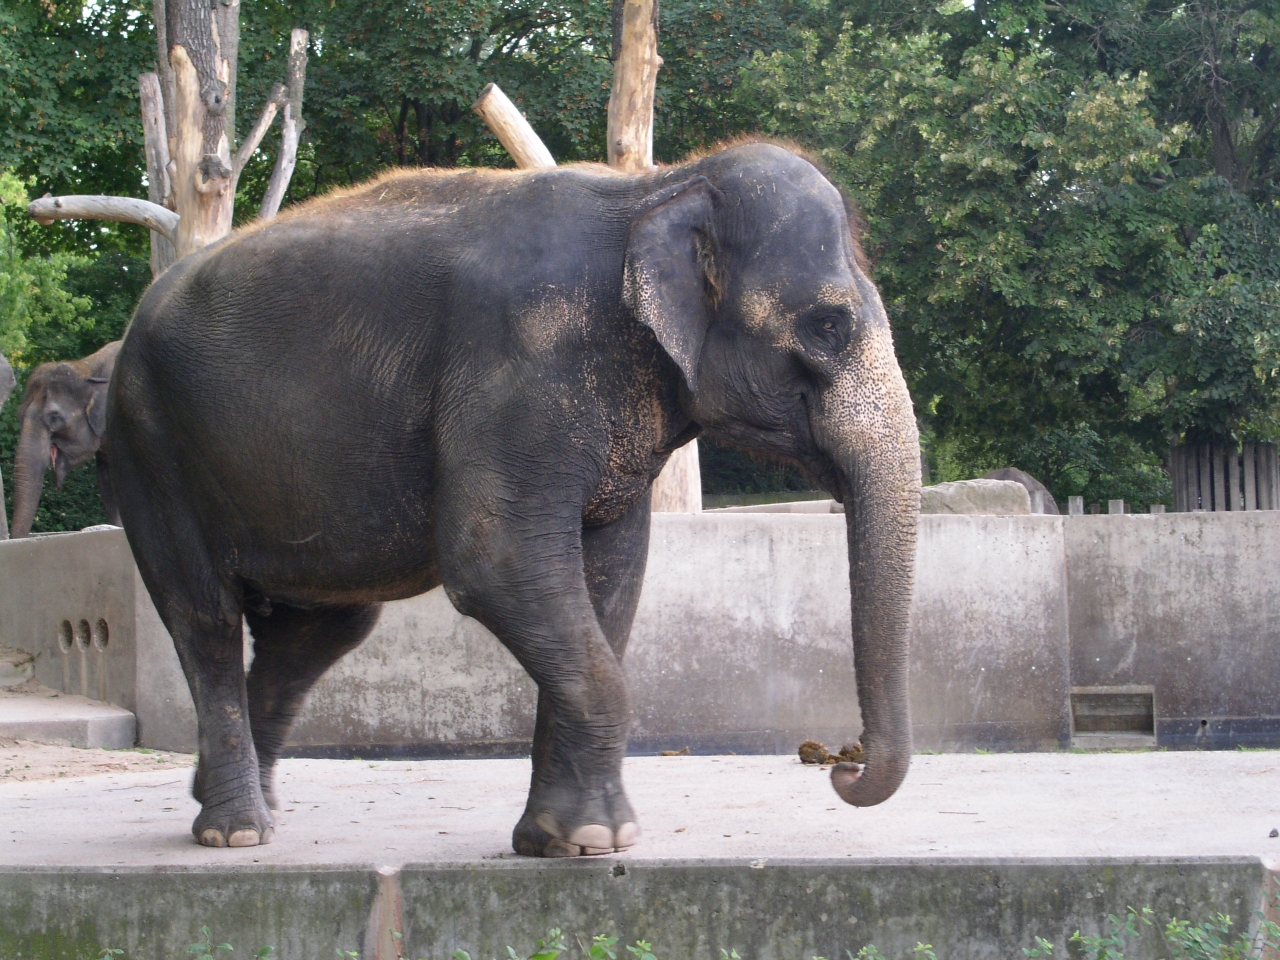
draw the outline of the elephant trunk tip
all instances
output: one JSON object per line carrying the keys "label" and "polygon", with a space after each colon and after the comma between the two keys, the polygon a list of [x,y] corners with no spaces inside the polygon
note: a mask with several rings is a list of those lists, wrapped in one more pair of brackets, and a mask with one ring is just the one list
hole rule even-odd
{"label": "elephant trunk tip", "polygon": [[830,775],[833,788],[840,798],[850,805],[864,807],[877,805],[891,798],[905,779],[910,763],[911,750],[909,746],[904,752],[893,751],[887,758],[881,757],[878,761],[870,748],[867,752],[867,762],[863,764],[845,761],[832,766]]}

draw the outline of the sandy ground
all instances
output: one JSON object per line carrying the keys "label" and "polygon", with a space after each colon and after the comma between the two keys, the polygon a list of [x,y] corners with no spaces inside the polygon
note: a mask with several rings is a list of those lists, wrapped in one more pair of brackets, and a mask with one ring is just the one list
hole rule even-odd
{"label": "sandy ground", "polygon": [[0,784],[78,778],[104,774],[138,773],[193,767],[195,760],[194,755],[170,753],[142,748],[125,750],[85,749],[59,744],[4,738],[0,738]]}

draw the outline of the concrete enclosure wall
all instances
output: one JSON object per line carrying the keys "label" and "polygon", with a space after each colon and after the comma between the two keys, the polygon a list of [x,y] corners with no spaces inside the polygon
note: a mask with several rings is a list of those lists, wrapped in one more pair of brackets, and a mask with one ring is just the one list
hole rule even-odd
{"label": "concrete enclosure wall", "polygon": [[[1042,749],[1067,745],[1072,737],[1071,690],[1077,688],[1152,688],[1156,733],[1169,746],[1280,742],[1274,691],[1280,688],[1280,572],[1280,513],[1096,516],[921,516],[912,637],[912,706],[917,749]],[[646,583],[625,664],[635,712],[632,750],[791,752],[806,738],[837,746],[860,732],[850,643],[848,569],[843,517],[819,514],[655,515]],[[291,737],[294,751],[309,755],[507,755],[525,752],[533,727],[535,688],[507,651],[479,624],[458,614],[439,590],[386,606],[374,634],[319,682]],[[136,711],[142,745],[193,750],[195,716],[171,643],[135,572],[122,531],[99,531],[0,543],[0,642],[39,654],[37,678],[54,688],[93,695]],[[111,628],[106,649],[66,647],[62,623],[95,625],[100,618]]]}

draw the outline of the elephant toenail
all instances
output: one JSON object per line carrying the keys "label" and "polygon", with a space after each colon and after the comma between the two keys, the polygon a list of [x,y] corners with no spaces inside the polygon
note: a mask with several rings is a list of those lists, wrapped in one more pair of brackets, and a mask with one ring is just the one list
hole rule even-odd
{"label": "elephant toenail", "polygon": [[227,845],[231,847],[243,847],[256,846],[260,844],[260,836],[258,831],[253,829],[241,829],[233,832],[230,837]]}
{"label": "elephant toenail", "polygon": [[615,848],[620,849],[625,849],[635,844],[640,838],[640,830],[638,826],[635,822],[627,822],[622,825],[615,834],[614,841]]}
{"label": "elephant toenail", "polygon": [[570,843],[574,843],[586,848],[593,848],[601,852],[611,852],[613,848],[613,833],[608,826],[600,824],[585,824],[575,829],[568,839]]}
{"label": "elephant toenail", "polygon": [[221,848],[227,846],[226,840],[221,831],[213,828],[203,830],[199,837],[199,841],[202,845]]}

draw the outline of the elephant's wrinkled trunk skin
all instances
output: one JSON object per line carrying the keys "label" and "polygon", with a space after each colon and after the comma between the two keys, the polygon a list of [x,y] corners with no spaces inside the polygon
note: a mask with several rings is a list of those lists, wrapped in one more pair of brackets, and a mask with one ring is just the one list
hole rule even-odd
{"label": "elephant's wrinkled trunk skin", "polygon": [[919,442],[911,401],[893,352],[887,322],[864,332],[859,346],[865,363],[854,387],[834,392],[842,398],[839,407],[825,411],[822,445],[834,461],[846,514],[852,603],[852,631],[858,696],[864,728],[861,741],[866,755],[865,767],[843,762],[832,769],[832,785],[843,800],[858,807],[878,804],[892,796],[906,776],[913,750],[908,691],[909,630],[920,494]]}
{"label": "elephant's wrinkled trunk skin", "polygon": [[50,464],[50,435],[43,425],[27,418],[24,423],[19,445],[15,455],[14,478],[14,514],[9,534],[13,540],[28,537],[35,517],[42,490],[45,473]]}

